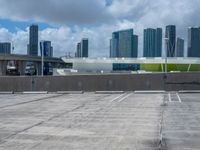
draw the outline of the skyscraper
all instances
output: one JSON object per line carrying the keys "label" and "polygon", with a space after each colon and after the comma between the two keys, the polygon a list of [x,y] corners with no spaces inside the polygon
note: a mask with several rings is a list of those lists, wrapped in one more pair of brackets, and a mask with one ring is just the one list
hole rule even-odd
{"label": "skyscraper", "polygon": [[176,55],[174,56],[179,57],[184,57],[184,39],[178,38],[177,37],[176,48]]}
{"label": "skyscraper", "polygon": [[38,56],[38,25],[31,25],[29,31],[29,43],[27,47],[28,48],[27,51],[28,55],[34,56]]}
{"label": "skyscraper", "polygon": [[112,35],[112,39],[110,41],[110,45],[111,43],[110,48],[110,57],[119,57],[119,47],[118,49],[119,41],[119,32],[114,32]]}
{"label": "skyscraper", "polygon": [[156,31],[156,44],[155,57],[161,57],[162,55],[162,28],[157,28]]}
{"label": "skyscraper", "polygon": [[11,43],[6,42],[4,43],[0,43],[0,54],[11,54]]}
{"label": "skyscraper", "polygon": [[40,51],[42,55],[42,50],[43,52],[44,57],[53,57],[53,47],[51,45],[51,41],[41,41],[40,44]]}
{"label": "skyscraper", "polygon": [[88,51],[89,43],[87,38],[83,38],[81,44],[82,57],[88,57]]}
{"label": "skyscraper", "polygon": [[132,57],[137,58],[138,56],[138,35],[133,35],[133,44]]}
{"label": "skyscraper", "polygon": [[149,28],[144,30],[144,48],[143,46],[144,52],[143,50],[144,54],[144,57],[161,57],[162,47],[162,29],[160,28],[155,29]]}
{"label": "skyscraper", "polygon": [[82,56],[81,51],[81,45],[80,41],[77,45],[76,57],[80,58],[81,56],[82,58],[81,54]]}
{"label": "skyscraper", "polygon": [[89,42],[87,38],[84,38],[80,41],[82,42],[77,43],[77,48],[75,56],[76,54],[76,57],[80,58],[81,57],[88,57],[88,52]]}
{"label": "skyscraper", "polygon": [[115,32],[113,32],[112,37],[110,44],[111,44],[110,49],[110,57],[129,57],[129,58],[133,57],[137,57],[138,49],[138,37],[137,35],[133,35],[133,29],[126,29],[128,30],[123,30]]}
{"label": "skyscraper", "polygon": [[192,27],[188,29],[188,57],[200,57],[200,28],[198,27]]}
{"label": "skyscraper", "polygon": [[167,52],[167,56],[170,57],[174,57],[175,55],[176,38],[176,26],[174,25],[170,25],[166,26],[166,31],[165,36],[166,40],[165,38]]}

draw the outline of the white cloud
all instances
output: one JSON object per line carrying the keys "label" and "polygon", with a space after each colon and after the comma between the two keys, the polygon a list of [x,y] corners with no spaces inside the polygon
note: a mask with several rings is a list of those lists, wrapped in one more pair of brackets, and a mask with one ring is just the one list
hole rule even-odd
{"label": "white cloud", "polygon": [[7,30],[9,29],[1,28],[0,29],[0,42],[3,42],[10,41],[12,37],[12,34]]}

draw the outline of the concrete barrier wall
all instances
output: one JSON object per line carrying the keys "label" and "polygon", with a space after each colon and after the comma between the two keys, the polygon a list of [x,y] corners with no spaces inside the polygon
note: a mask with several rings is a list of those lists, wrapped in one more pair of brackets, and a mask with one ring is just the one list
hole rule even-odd
{"label": "concrete barrier wall", "polygon": [[146,90],[165,90],[169,91],[184,90],[200,90],[200,73],[171,73],[166,75],[164,74],[138,74],[104,75],[73,75],[69,76],[37,77],[0,77],[0,91],[12,91],[16,92],[29,91],[47,91],[51,92],[62,91],[77,91],[81,90],[86,91],[121,91],[121,90],[125,91]]}

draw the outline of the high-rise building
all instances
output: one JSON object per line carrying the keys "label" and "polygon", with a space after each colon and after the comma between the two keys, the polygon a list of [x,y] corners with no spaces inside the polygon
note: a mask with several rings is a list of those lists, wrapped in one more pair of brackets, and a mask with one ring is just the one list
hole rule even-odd
{"label": "high-rise building", "polygon": [[138,35],[133,35],[133,44],[132,57],[137,58],[138,56]]}
{"label": "high-rise building", "polygon": [[167,52],[167,56],[170,57],[175,57],[175,53],[176,39],[176,26],[174,25],[168,25],[167,27],[166,25],[165,39]]}
{"label": "high-rise building", "polygon": [[138,51],[138,36],[133,34],[133,29],[126,29],[128,30],[123,30],[115,32],[113,32],[112,37],[110,44],[111,44],[110,49],[110,57],[125,57],[129,58],[133,57],[137,57]]}
{"label": "high-rise building", "polygon": [[162,55],[162,28],[157,28],[156,31],[156,44],[155,57],[161,57]]}
{"label": "high-rise building", "polygon": [[200,57],[200,28],[198,27],[192,27],[188,29],[188,57]]}
{"label": "high-rise building", "polygon": [[51,41],[41,41],[40,44],[40,51],[42,56],[42,50],[43,52],[44,57],[53,57],[53,47],[51,45]]}
{"label": "high-rise building", "polygon": [[184,57],[184,39],[178,38],[177,37],[176,48],[176,55],[174,56],[179,57]]}
{"label": "high-rise building", "polygon": [[31,25],[29,29],[29,43],[27,47],[28,48],[27,51],[28,55],[34,56],[38,56],[38,25]]}
{"label": "high-rise building", "polygon": [[75,56],[79,58],[82,57],[88,57],[88,52],[89,42],[87,38],[84,38],[80,41],[82,42],[77,43],[77,49],[75,55]]}
{"label": "high-rise building", "polygon": [[89,43],[87,38],[83,38],[81,44],[82,57],[88,57],[88,49]]}
{"label": "high-rise building", "polygon": [[110,41],[110,57],[119,57],[119,47],[118,49],[119,41],[119,32],[114,32],[112,35],[112,39]]}
{"label": "high-rise building", "polygon": [[144,55],[142,56],[147,57],[161,57],[162,49],[162,29],[160,28],[155,29],[149,28],[144,30],[144,45],[143,49]]}
{"label": "high-rise building", "polygon": [[7,42],[3,43],[0,43],[0,54],[11,54],[11,43]]}
{"label": "high-rise building", "polygon": [[80,41],[77,45],[76,57],[78,57],[78,58],[82,57],[81,50],[81,45]]}

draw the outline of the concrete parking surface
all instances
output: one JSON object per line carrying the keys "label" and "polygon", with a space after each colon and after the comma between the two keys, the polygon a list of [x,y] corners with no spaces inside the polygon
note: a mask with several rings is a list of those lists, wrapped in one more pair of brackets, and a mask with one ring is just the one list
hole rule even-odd
{"label": "concrete parking surface", "polygon": [[0,150],[160,150],[200,150],[200,94],[184,94],[174,92],[166,93],[141,93],[127,92],[119,94],[96,94],[92,93],[76,94],[36,94],[0,95]]}

